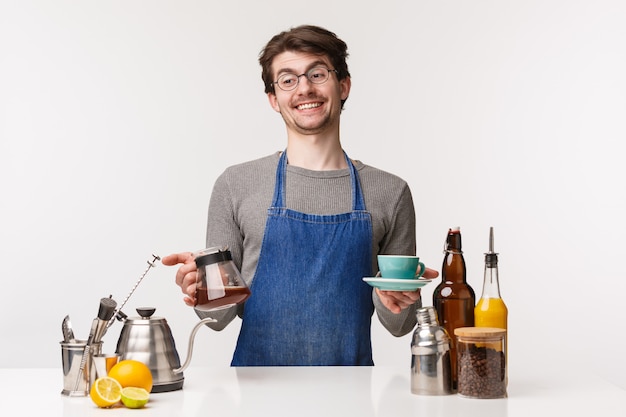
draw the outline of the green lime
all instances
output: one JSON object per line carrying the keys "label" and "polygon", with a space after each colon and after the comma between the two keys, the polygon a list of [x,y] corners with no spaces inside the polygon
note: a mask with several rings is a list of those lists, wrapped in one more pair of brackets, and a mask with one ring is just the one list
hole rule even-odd
{"label": "green lime", "polygon": [[149,399],[149,395],[148,391],[143,388],[135,387],[127,387],[122,389],[121,394],[121,401],[127,408],[136,409],[144,407],[147,403]]}

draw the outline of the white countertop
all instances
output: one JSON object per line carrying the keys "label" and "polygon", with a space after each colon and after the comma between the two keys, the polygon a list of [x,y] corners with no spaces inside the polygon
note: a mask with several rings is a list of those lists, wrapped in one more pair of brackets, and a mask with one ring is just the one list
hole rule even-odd
{"label": "white countertop", "polygon": [[438,397],[420,396],[410,393],[410,368],[375,367],[304,367],[214,368],[192,367],[186,370],[183,390],[153,394],[145,409],[98,409],[88,397],[68,397],[61,395],[63,380],[61,369],[0,369],[0,393],[2,414],[14,416],[27,415],[87,417],[92,416],[176,417],[185,416],[284,416],[297,417],[357,416],[361,417],[386,416],[392,417],[413,416],[435,417],[439,416],[526,417],[539,413],[557,413],[562,416],[626,416],[626,390],[597,377],[571,371],[550,376],[542,375],[542,369],[526,369],[524,375],[509,375],[508,398],[493,400],[466,399],[456,395]]}

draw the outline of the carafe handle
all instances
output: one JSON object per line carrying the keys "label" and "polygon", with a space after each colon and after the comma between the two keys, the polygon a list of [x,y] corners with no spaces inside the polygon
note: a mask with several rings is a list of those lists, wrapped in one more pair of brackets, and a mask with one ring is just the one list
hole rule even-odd
{"label": "carafe handle", "polygon": [[181,367],[172,370],[174,374],[182,373],[188,366],[191,360],[192,356],[193,349],[193,345],[195,338],[195,336],[200,327],[208,323],[215,322],[218,321],[210,317],[208,317],[203,319],[195,325],[190,335],[188,346],[187,355],[185,361]]}

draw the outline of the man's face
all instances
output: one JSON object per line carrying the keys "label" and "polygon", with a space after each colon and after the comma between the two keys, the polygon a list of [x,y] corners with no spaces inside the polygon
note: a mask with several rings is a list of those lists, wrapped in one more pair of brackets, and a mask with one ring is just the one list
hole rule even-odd
{"label": "man's face", "polygon": [[[273,93],[268,94],[269,101],[273,108],[282,115],[288,130],[300,134],[311,135],[323,133],[339,128],[339,118],[341,111],[341,101],[347,99],[350,88],[350,77],[338,82],[336,72],[330,71],[328,81],[322,84],[314,84],[305,76],[299,77],[297,85],[293,90],[283,91],[275,84]],[[322,67],[334,70],[327,57],[306,53],[287,51],[276,56],[272,62],[273,78],[274,82],[284,74],[288,73],[297,75],[305,74],[313,68]]]}

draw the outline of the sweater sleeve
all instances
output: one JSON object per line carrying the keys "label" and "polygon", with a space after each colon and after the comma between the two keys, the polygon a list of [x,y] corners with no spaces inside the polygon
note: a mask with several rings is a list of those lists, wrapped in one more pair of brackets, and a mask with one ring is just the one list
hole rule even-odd
{"label": "sweater sleeve", "polygon": [[[223,173],[216,181],[213,188],[209,204],[207,227],[206,247],[218,247],[227,246],[231,252],[235,265],[241,270],[241,263],[243,247],[243,240],[235,219],[231,195],[229,189],[227,173]],[[207,326],[218,331],[222,330],[237,316],[239,306],[234,306],[229,308],[208,312],[204,312],[196,310],[196,314],[201,318],[211,317],[218,321],[214,323],[208,323]]]}
{"label": "sweater sleeve", "polygon": [[[403,254],[416,255],[415,216],[415,210],[410,189],[407,184],[403,189],[396,206],[389,231],[382,241],[379,252],[381,254]],[[392,312],[383,305],[375,290],[373,290],[373,301],[377,316],[382,325],[394,336],[399,337],[408,334],[415,326],[417,322],[416,315],[416,311],[421,305],[421,298],[413,305],[396,314]]]}
{"label": "sweater sleeve", "polygon": [[[274,187],[275,173],[279,155],[276,153],[259,159],[228,167],[216,180],[210,197],[207,221],[206,247],[228,246],[236,266],[249,287],[252,283],[259,257],[264,234],[267,209],[270,205]],[[244,304],[231,308],[205,313],[197,312],[200,317],[210,316],[219,321],[208,325],[215,330],[222,330],[237,316],[243,317]]]}

